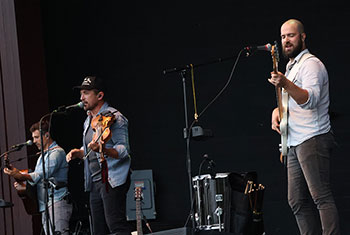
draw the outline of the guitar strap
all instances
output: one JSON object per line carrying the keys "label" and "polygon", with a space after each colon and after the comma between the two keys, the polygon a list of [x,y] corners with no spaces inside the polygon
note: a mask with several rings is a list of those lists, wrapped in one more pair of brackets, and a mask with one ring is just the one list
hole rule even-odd
{"label": "guitar strap", "polygon": [[288,80],[292,81],[294,84],[296,76],[298,74],[300,66],[302,65],[305,60],[309,58],[315,56],[310,53],[305,53],[296,63],[293,67],[289,72],[287,76]]}
{"label": "guitar strap", "polygon": [[[294,61],[294,64],[292,64],[288,65],[293,67],[292,68],[286,71],[285,76],[286,74],[287,79],[295,83],[296,79],[296,75],[297,75],[301,66],[305,60],[313,56],[313,55],[309,53],[304,53],[298,61]],[[286,112],[285,114],[287,119],[289,106],[288,104],[289,100],[289,94],[284,90],[286,89],[282,88],[282,98],[281,96],[282,102],[282,108],[283,106],[286,110]],[[287,135],[288,135],[286,132],[284,136],[282,136],[281,143],[283,144],[283,142],[286,143],[288,142],[286,138],[288,138]],[[284,164],[285,166],[286,164],[286,159],[284,156],[282,160]],[[282,147],[283,150],[283,145]]]}
{"label": "guitar strap", "polygon": [[[44,155],[48,152],[55,149],[56,149],[61,147],[57,145],[57,146],[50,148],[44,151]],[[36,153],[36,155],[40,155],[41,153],[41,151],[40,151]]]}

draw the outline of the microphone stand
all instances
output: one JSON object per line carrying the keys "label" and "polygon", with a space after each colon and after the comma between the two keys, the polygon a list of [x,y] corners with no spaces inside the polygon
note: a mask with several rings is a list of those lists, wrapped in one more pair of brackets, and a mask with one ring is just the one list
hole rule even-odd
{"label": "microphone stand", "polygon": [[[7,151],[0,155],[0,159],[6,155],[13,152],[20,150],[22,148],[17,147],[15,148],[13,148]],[[1,163],[0,161],[0,165],[1,167]]]}
{"label": "microphone stand", "polygon": [[[190,200],[191,206],[190,215],[192,223],[192,226],[195,230],[195,220],[193,210],[193,186],[191,168],[190,144],[191,132],[193,126],[195,122],[194,120],[189,127],[188,120],[187,98],[186,93],[186,79],[185,77],[186,71],[190,69],[226,61],[232,60],[236,57],[232,57],[220,58],[205,63],[194,65],[186,65],[176,68],[177,67],[163,70],[164,75],[171,73],[178,72],[182,80],[183,90],[184,109],[185,123],[185,127],[183,131],[186,142],[186,149],[187,169],[189,184]],[[197,121],[200,117],[215,100],[219,97],[229,84],[231,80],[237,64],[242,52],[246,51],[247,58],[250,54],[248,50],[245,48],[240,50],[237,56],[233,66],[228,80],[224,87],[220,91],[216,96],[203,110],[198,116]]]}
{"label": "microphone stand", "polygon": [[189,182],[190,202],[191,208],[190,215],[192,223],[192,227],[195,228],[195,220],[192,207],[193,203],[193,190],[192,179],[191,166],[190,145],[191,130],[189,128],[188,119],[188,115],[186,86],[186,77],[185,79],[186,70],[182,70],[180,73],[181,79],[182,77],[183,96],[184,106],[185,126],[184,131],[183,129],[184,135],[185,140],[186,138],[186,150],[187,170],[188,178]]}
{"label": "microphone stand", "polygon": [[[49,222],[50,219],[48,207],[48,194],[49,180],[47,176],[46,177],[45,163],[44,154],[43,137],[42,122],[47,116],[51,116],[54,114],[60,114],[65,113],[66,110],[68,110],[68,107],[61,107],[57,109],[47,114],[46,114],[40,119],[39,124],[39,129],[40,135],[42,164],[43,176],[43,180],[45,195],[45,201],[44,199],[45,207],[45,211],[46,225],[45,223],[46,231],[49,235],[50,234],[49,229],[50,229]],[[51,124],[51,117],[49,120],[49,127]],[[54,225],[55,221],[52,221],[54,228]],[[52,231],[52,233],[53,235],[55,231]],[[52,208],[54,205],[55,204],[52,204]]]}
{"label": "microphone stand", "polygon": [[[40,119],[39,124],[39,128],[41,144],[41,154],[42,162],[43,180],[44,188],[45,196],[44,194],[45,212],[45,221],[46,231],[49,235],[50,233],[49,219],[50,220],[48,205],[48,182],[48,177],[46,176],[45,163],[44,154],[43,137],[42,122],[44,118],[53,114],[53,112],[52,112],[45,115]],[[51,234],[54,234],[54,230],[53,233]]]}
{"label": "microphone stand", "polygon": [[48,180],[49,186],[51,189],[50,197],[51,199],[51,210],[52,216],[51,231],[53,231],[52,235],[61,234],[60,232],[56,232],[55,230],[55,226],[54,211],[54,191],[56,187],[56,186],[49,178]]}
{"label": "microphone stand", "polygon": [[190,65],[185,65],[178,67],[176,67],[168,69],[163,70],[163,74],[165,75],[171,73],[177,72],[181,73],[191,68],[191,67],[195,68],[199,67],[213,64],[235,59],[235,57],[231,56],[230,57],[220,58],[214,59],[214,60],[203,63]]}
{"label": "microphone stand", "polygon": [[[163,72],[164,75],[169,73],[178,72],[182,80],[183,97],[184,107],[185,128],[183,130],[184,137],[186,141],[186,161],[189,186],[190,200],[191,209],[190,212],[190,216],[192,224],[192,228],[196,229],[195,228],[195,220],[193,208],[194,201],[193,196],[193,182],[192,184],[191,161],[190,147],[191,129],[193,125],[192,123],[191,127],[189,127],[188,118],[188,114],[186,84],[186,71],[192,67],[190,65],[186,65],[179,68],[166,69]],[[220,62],[233,59],[233,57],[229,57],[223,59],[221,58],[217,59],[217,60],[201,64],[194,65],[192,66],[193,68]]]}
{"label": "microphone stand", "polygon": [[48,178],[49,187],[51,188],[50,199],[51,197],[51,205],[52,219],[51,228],[53,232],[52,234],[55,235],[60,235],[61,233],[60,231],[56,231],[55,221],[54,204],[54,190],[62,188],[67,186],[66,184],[62,182],[57,182],[54,177],[49,177],[51,178]]}

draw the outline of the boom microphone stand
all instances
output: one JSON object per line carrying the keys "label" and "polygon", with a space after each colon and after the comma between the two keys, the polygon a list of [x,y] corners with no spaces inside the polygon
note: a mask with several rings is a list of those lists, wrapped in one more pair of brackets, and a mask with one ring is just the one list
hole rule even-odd
{"label": "boom microphone stand", "polygon": [[189,128],[188,119],[188,115],[186,86],[186,80],[185,76],[186,70],[181,70],[180,75],[182,79],[183,94],[184,108],[185,124],[184,133],[184,137],[186,140],[186,153],[187,167],[187,171],[189,183],[190,200],[191,210],[190,215],[192,223],[192,227],[195,228],[195,220],[192,208],[193,202],[193,194],[192,179],[191,166],[190,145],[191,130]]}
{"label": "boom microphone stand", "polygon": [[53,235],[60,235],[61,233],[60,231],[56,231],[55,221],[54,204],[54,190],[57,190],[63,187],[66,187],[67,185],[67,184],[63,182],[59,182],[53,177],[49,177],[51,178],[48,178],[49,187],[51,188],[50,199],[51,197],[51,205],[52,221],[51,226],[53,233]]}
{"label": "boom microphone stand", "polygon": [[[191,167],[190,144],[190,139],[192,135],[195,136],[192,132],[192,128],[196,120],[192,122],[190,126],[188,124],[188,111],[187,107],[186,84],[186,80],[185,76],[187,70],[199,67],[231,60],[232,60],[236,57],[227,57],[225,58],[219,58],[205,63],[194,65],[186,65],[178,67],[163,70],[163,74],[165,75],[170,73],[179,72],[180,76],[182,80],[183,90],[184,109],[185,123],[185,127],[183,131],[186,142],[186,149],[187,169],[189,184],[190,198],[191,208],[190,215],[192,223],[192,227],[195,228],[195,220],[193,210],[193,191],[192,178]],[[251,53],[249,48],[245,48],[240,50],[237,56],[228,79],[225,85],[218,93],[214,98],[203,110],[198,116],[197,121],[199,118],[209,107],[223,92],[229,84],[232,78],[237,64],[242,53],[242,52],[246,51],[247,58]],[[205,134],[205,131],[199,135],[204,136],[211,136],[211,134]]]}
{"label": "boom microphone stand", "polygon": [[[43,178],[44,189],[45,193],[44,197],[45,209],[45,215],[44,213],[45,219],[46,233],[50,234],[50,230],[49,221],[50,219],[48,207],[48,180],[46,176],[45,164],[44,153],[43,138],[43,134],[42,125],[41,127],[42,121],[48,116],[50,116],[54,113],[52,112],[50,113],[45,115],[40,119],[39,124],[39,128],[41,144],[41,151]],[[51,234],[54,234],[54,230],[53,233]]]}
{"label": "boom microphone stand", "polygon": [[[64,113],[70,109],[83,108],[83,104],[84,103],[80,102],[78,103],[73,105],[67,106],[61,106],[57,109],[45,115],[40,119],[39,124],[39,128],[41,144],[42,167],[43,173],[43,180],[45,195],[45,201],[44,199],[45,204],[46,232],[48,233],[47,235],[51,234],[50,233],[50,229],[49,222],[50,219],[48,207],[48,196],[49,180],[47,176],[46,177],[45,163],[44,154],[43,141],[43,137],[42,122],[46,117],[50,116],[49,123],[49,127],[51,124],[51,118],[53,114],[60,114]],[[53,226],[52,227],[52,228],[56,227],[54,226],[55,221],[52,221]],[[55,234],[55,231],[53,229],[52,234]],[[53,208],[54,204],[52,204]]]}

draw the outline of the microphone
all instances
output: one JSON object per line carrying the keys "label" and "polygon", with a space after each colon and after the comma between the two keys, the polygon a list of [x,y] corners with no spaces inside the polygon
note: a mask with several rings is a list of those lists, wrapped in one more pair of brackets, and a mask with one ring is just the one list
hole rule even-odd
{"label": "microphone", "polygon": [[59,108],[53,111],[55,113],[65,112],[72,109],[83,108],[84,106],[83,102],[79,102],[79,103],[67,106],[63,106],[57,107]]}
{"label": "microphone", "polygon": [[32,140],[29,140],[23,143],[18,144],[11,146],[10,150],[11,148],[11,150],[15,149],[19,150],[24,146],[31,146],[33,144]]}
{"label": "microphone", "polygon": [[248,46],[243,49],[250,51],[258,50],[267,51],[271,51],[272,47],[273,46],[269,43],[266,43],[268,44],[257,46]]}
{"label": "microphone", "polygon": [[268,44],[257,46],[248,46],[243,49],[246,50],[246,55],[247,57],[251,55],[252,53],[253,52],[258,50],[265,51],[271,51],[272,49],[272,45],[270,43],[266,43]]}

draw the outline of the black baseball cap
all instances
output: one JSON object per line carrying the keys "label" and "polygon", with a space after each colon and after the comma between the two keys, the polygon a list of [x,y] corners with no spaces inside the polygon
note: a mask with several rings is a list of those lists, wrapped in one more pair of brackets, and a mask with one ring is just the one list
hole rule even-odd
{"label": "black baseball cap", "polygon": [[99,91],[104,91],[104,87],[103,80],[98,77],[94,76],[89,76],[85,77],[81,85],[73,87],[74,89],[87,90],[91,90],[95,89]]}

